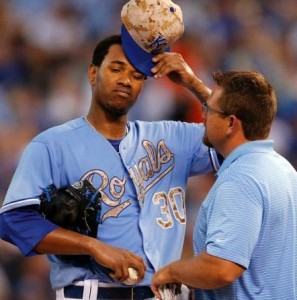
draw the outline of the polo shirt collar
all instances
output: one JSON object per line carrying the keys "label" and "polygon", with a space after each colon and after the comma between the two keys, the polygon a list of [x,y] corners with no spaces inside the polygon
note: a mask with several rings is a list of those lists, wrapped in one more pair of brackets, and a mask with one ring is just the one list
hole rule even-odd
{"label": "polo shirt collar", "polygon": [[262,140],[258,141],[252,141],[241,145],[234,149],[227,157],[223,162],[221,166],[216,175],[218,176],[226,169],[238,158],[246,154],[253,153],[266,153],[274,151],[273,148],[273,141],[271,140]]}

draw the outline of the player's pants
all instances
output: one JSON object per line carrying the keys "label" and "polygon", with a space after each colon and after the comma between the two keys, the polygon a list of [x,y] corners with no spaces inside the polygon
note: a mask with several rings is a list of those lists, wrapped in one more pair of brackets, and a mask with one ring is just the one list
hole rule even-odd
{"label": "player's pants", "polygon": [[[125,288],[116,286],[112,284],[101,283],[96,280],[86,280],[77,282],[70,286],[56,290],[56,300],[113,300],[117,299],[128,300],[145,300],[155,299],[153,294],[149,286],[143,287],[131,287]],[[164,292],[165,298],[161,300],[189,300],[189,291],[184,285],[182,288],[182,295],[175,296],[173,297],[169,296],[169,293]]]}

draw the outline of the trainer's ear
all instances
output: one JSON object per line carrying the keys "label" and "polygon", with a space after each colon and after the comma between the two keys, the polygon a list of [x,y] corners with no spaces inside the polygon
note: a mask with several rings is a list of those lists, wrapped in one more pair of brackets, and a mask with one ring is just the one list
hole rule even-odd
{"label": "trainer's ear", "polygon": [[233,127],[236,121],[236,117],[234,115],[230,115],[229,118],[228,128],[229,127]]}
{"label": "trainer's ear", "polygon": [[95,85],[96,71],[96,66],[94,64],[90,64],[89,68],[88,69],[88,77],[90,85],[93,86]]}

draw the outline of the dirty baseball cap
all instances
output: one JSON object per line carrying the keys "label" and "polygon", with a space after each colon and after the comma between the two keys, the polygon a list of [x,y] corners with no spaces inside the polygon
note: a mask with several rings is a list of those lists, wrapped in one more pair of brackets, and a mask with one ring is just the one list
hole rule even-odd
{"label": "dirty baseball cap", "polygon": [[152,77],[151,68],[155,67],[152,61],[153,56],[159,53],[168,52],[170,51],[170,46],[184,33],[184,26],[181,8],[170,0],[131,0],[124,5],[121,12],[121,17],[122,21],[121,32],[122,43],[125,54],[131,63],[139,72]]}

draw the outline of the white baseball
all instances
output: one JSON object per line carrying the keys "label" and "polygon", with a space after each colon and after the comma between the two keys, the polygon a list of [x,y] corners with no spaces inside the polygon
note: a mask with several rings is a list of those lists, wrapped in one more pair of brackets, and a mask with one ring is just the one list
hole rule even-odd
{"label": "white baseball", "polygon": [[128,277],[123,283],[127,285],[133,285],[137,282],[138,278],[138,274],[136,270],[134,268],[130,267],[128,269],[129,276]]}

